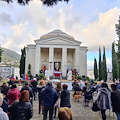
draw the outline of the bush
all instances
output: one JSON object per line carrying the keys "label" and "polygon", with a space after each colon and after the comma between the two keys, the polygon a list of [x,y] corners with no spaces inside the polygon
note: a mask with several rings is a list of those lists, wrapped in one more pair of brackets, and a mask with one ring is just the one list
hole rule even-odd
{"label": "bush", "polygon": [[[18,84],[19,82],[19,80],[15,80],[15,83]],[[26,80],[22,80],[22,83],[25,83]]]}
{"label": "bush", "polygon": [[76,79],[80,79],[81,81],[82,77],[80,75],[76,77],[78,78]]}
{"label": "bush", "polygon": [[46,76],[42,73],[38,75],[40,76],[37,78],[41,79],[44,79],[45,77]]}

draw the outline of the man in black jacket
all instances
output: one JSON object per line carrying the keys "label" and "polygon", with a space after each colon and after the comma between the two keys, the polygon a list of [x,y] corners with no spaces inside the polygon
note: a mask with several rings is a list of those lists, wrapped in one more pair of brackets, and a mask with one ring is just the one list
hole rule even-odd
{"label": "man in black jacket", "polygon": [[111,93],[111,99],[113,110],[114,113],[115,111],[117,118],[117,120],[120,120],[120,90],[117,90],[116,87],[118,87],[114,84],[112,84],[111,87],[113,91]]}

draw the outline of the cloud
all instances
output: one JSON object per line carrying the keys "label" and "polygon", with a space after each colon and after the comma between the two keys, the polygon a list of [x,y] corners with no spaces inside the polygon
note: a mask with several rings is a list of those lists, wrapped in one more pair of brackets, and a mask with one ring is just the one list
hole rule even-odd
{"label": "cloud", "polygon": [[12,20],[10,15],[2,12],[0,12],[0,24],[1,22],[0,27],[2,27],[12,24]]}
{"label": "cloud", "polygon": [[119,10],[116,6],[115,8],[113,8],[104,13],[99,13],[99,15],[98,20],[94,21],[93,23],[89,23],[85,28],[84,27],[81,34],[82,36],[82,40],[83,40],[85,45],[87,45],[90,50],[97,50],[98,48],[98,46],[105,46],[107,51],[108,50],[112,49],[111,48],[111,46],[112,42],[118,39],[115,31],[115,24],[118,23],[117,21],[119,17],[120,9]]}

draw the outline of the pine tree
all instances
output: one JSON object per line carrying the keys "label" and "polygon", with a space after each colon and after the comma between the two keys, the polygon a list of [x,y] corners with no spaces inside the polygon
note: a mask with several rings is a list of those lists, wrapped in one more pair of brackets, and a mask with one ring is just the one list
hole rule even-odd
{"label": "pine tree", "polygon": [[106,59],[105,51],[105,47],[103,47],[103,56],[102,69],[103,73],[102,73],[103,75],[103,79],[106,83],[107,79],[107,72]]}
{"label": "pine tree", "polygon": [[95,81],[98,77],[98,72],[97,65],[97,61],[95,57],[94,59],[94,73]]}
{"label": "pine tree", "polygon": [[20,66],[20,77],[24,77],[23,76],[25,73],[25,59],[26,55],[25,46],[22,50],[21,48],[21,53]]}
{"label": "pine tree", "polygon": [[116,24],[116,32],[118,36],[119,39],[117,44],[116,45],[118,49],[117,50],[117,54],[119,66],[119,79],[120,77],[120,15],[119,17],[118,24]]}
{"label": "pine tree", "polygon": [[115,51],[115,42],[113,42],[112,45],[112,70],[113,80],[114,82],[114,80],[119,78],[119,65],[117,55]]}
{"label": "pine tree", "polygon": [[101,48],[99,46],[99,80],[102,80],[102,68],[101,55]]}

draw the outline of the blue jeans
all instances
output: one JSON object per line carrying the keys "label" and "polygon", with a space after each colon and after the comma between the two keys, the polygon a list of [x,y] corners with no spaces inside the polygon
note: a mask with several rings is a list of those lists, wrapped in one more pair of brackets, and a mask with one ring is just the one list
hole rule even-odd
{"label": "blue jeans", "polygon": [[117,120],[120,120],[120,113],[116,112]]}

